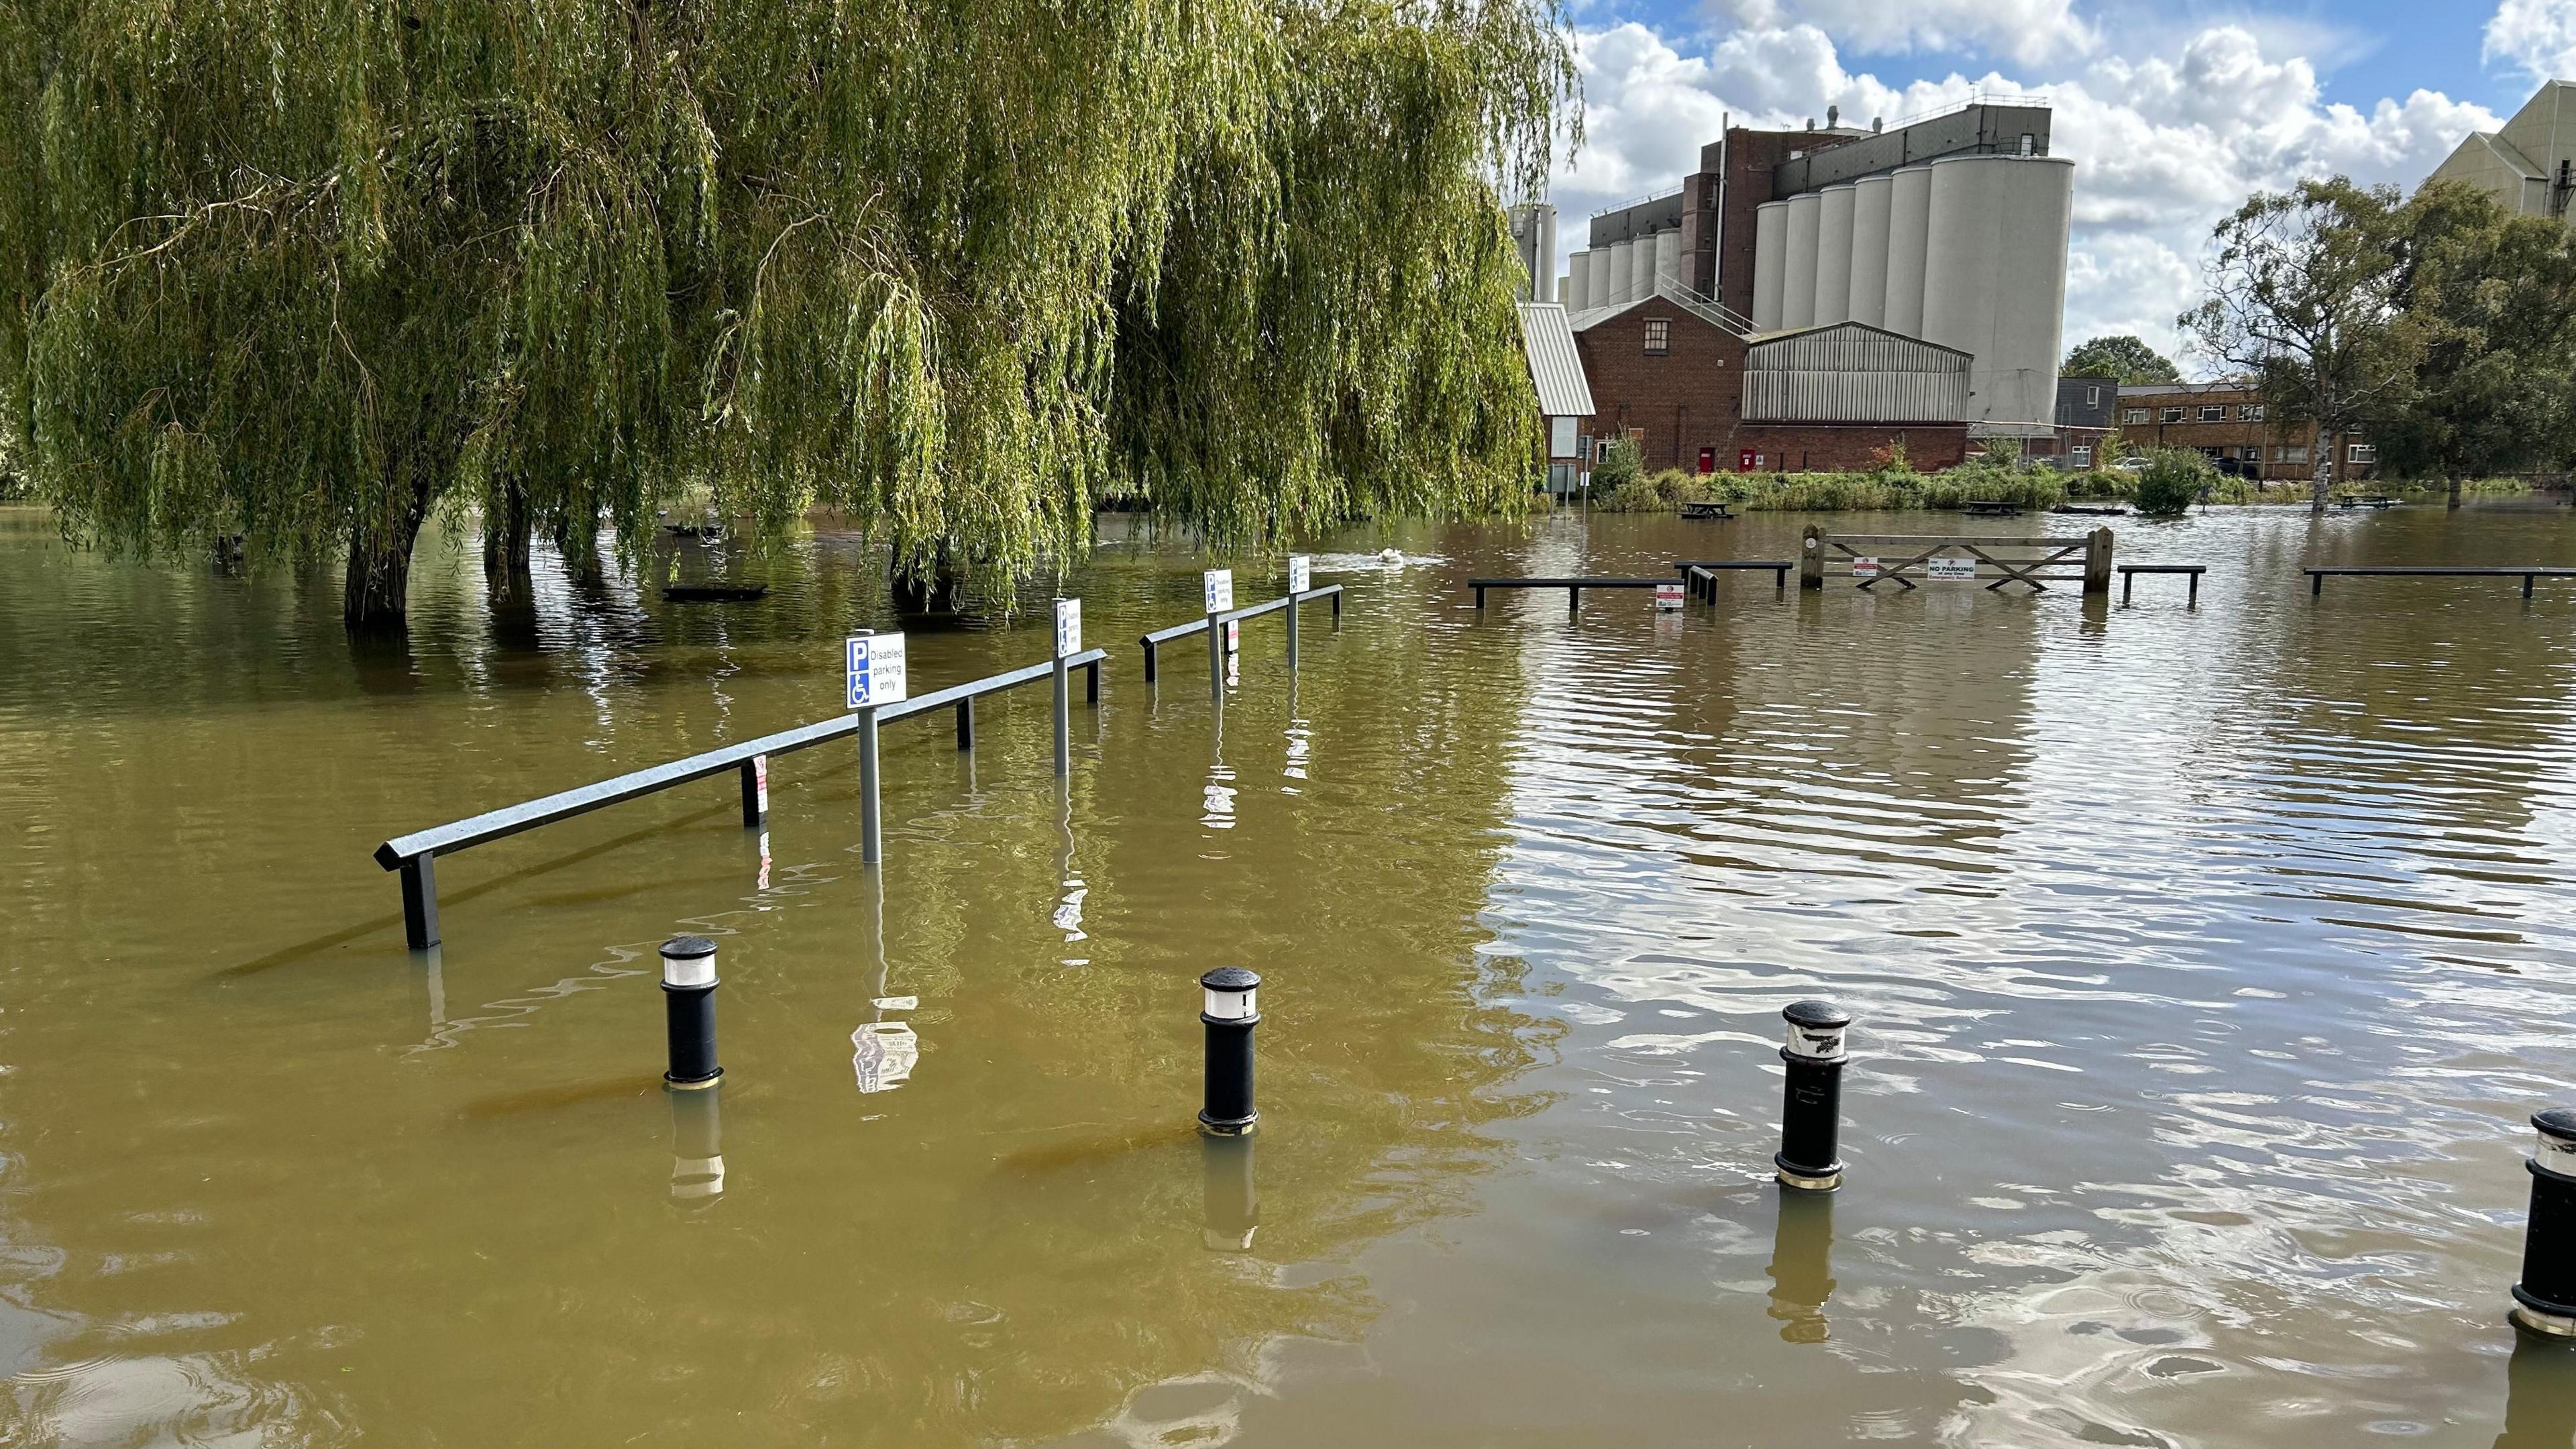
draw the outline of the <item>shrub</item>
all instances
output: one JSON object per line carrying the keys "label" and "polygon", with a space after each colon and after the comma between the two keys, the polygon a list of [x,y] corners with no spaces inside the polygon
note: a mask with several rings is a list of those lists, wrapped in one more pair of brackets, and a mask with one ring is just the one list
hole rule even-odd
{"label": "shrub", "polygon": [[1674,511],[1684,502],[1702,500],[1712,495],[1704,480],[1695,478],[1677,469],[1667,469],[1650,476],[1638,478],[1605,491],[1596,490],[1592,506],[1606,512],[1641,512]]}
{"label": "shrub", "polygon": [[1634,439],[1623,436],[1613,441],[1593,470],[1592,481],[1596,496],[1605,491],[1618,490],[1635,483],[1642,474],[1642,450]]}
{"label": "shrub", "polygon": [[2147,453],[2145,466],[2138,474],[2133,497],[2140,514],[2151,517],[2180,517],[2201,497],[2203,490],[2214,486],[2219,476],[2207,457],[2195,450],[2168,448]]}

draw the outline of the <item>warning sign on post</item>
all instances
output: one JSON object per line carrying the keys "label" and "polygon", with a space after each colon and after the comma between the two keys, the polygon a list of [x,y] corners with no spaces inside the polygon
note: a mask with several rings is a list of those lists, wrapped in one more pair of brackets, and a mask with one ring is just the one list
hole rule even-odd
{"label": "warning sign on post", "polygon": [[1655,606],[1660,611],[1680,611],[1684,606],[1684,593],[1682,583],[1676,581],[1657,583],[1655,590]]}
{"label": "warning sign on post", "polygon": [[1875,579],[1880,573],[1879,559],[1873,557],[1855,557],[1852,562],[1851,571],[1854,578]]}
{"label": "warning sign on post", "polygon": [[1935,557],[1926,561],[1926,578],[1937,581],[1973,581],[1977,576],[1977,559],[1964,557]]}
{"label": "warning sign on post", "polygon": [[899,632],[887,634],[866,634],[846,639],[847,707],[854,710],[901,702],[907,698],[905,636]]}

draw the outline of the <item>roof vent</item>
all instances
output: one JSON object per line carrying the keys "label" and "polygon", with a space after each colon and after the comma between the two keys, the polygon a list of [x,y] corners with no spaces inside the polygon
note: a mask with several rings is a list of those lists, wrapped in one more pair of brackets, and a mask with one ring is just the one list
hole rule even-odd
{"label": "roof vent", "polygon": [[1839,127],[1839,105],[1829,105],[1826,124],[1828,129],[1834,129]]}
{"label": "roof vent", "polygon": [[1883,133],[1884,125],[1883,117],[1873,117],[1872,122],[1872,130],[1874,134]]}
{"label": "roof vent", "polygon": [[1813,132],[1816,128],[1816,121],[1812,118],[1808,118],[1805,124],[1806,130]]}

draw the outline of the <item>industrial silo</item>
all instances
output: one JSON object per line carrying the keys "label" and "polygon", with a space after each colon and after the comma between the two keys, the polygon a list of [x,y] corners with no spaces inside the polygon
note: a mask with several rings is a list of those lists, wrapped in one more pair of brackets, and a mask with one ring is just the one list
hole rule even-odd
{"label": "industrial silo", "polygon": [[1781,328],[1800,329],[1814,325],[1814,317],[1821,197],[1812,191],[1789,199],[1783,257]]}
{"label": "industrial silo", "polygon": [[1891,177],[1885,328],[1904,335],[1923,338],[1930,200],[1933,179],[1929,165],[1898,169]]}
{"label": "industrial silo", "polygon": [[1677,228],[1655,233],[1652,239],[1654,261],[1645,296],[1652,296],[1657,283],[1669,284],[1678,289],[1686,282],[1681,273],[1681,233]]}
{"label": "industrial silo", "polygon": [[1846,183],[1823,188],[1819,200],[1814,323],[1821,326],[1844,322],[1850,317],[1856,186]]}
{"label": "industrial silo", "polygon": [[1590,305],[1586,289],[1592,254],[1586,251],[1572,254],[1568,261],[1569,311],[1581,311]]}
{"label": "industrial silo", "polygon": [[2053,420],[2072,194],[2073,161],[2061,158],[1971,154],[1931,162],[1932,188],[1927,231],[1924,339],[1970,353],[1971,420],[2045,427]]}
{"label": "industrial silo", "polygon": [[1849,319],[1875,326],[1885,326],[1890,217],[1893,177],[1882,175],[1861,179],[1855,188]]}
{"label": "industrial silo", "polygon": [[1787,203],[1774,201],[1757,206],[1752,320],[1755,332],[1770,332],[1781,328],[1782,295],[1788,208]]}
{"label": "industrial silo", "polygon": [[1631,238],[1615,244],[1609,249],[1610,261],[1608,268],[1607,289],[1604,299],[1609,305],[1623,306],[1635,300],[1633,285],[1636,242]]}

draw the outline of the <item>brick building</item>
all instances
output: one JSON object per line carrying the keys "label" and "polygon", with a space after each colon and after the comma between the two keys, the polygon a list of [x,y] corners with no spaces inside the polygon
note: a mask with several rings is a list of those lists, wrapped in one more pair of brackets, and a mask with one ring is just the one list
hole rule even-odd
{"label": "brick building", "polygon": [[[2275,422],[2264,399],[2243,379],[2204,383],[2137,385],[2120,388],[2119,432],[2123,445],[2132,449],[2191,448],[2210,456],[2224,472],[2254,477],[2261,482],[2310,482],[2315,476],[2318,429]],[[2344,457],[2336,460],[2334,476],[2338,482],[2363,481],[2377,477],[2376,449],[2370,442],[2346,439]]]}
{"label": "brick building", "polygon": [[[1621,434],[1636,438],[1648,470],[1730,471],[1868,468],[1888,446],[1901,444],[1919,468],[1951,467],[1988,437],[2048,440],[2064,257],[2062,223],[2053,256],[2059,288],[2048,289],[2048,225],[2006,226],[2008,244],[2036,250],[2023,266],[2005,267],[1995,246],[1963,245],[1961,227],[1899,247],[1880,229],[1835,229],[1825,249],[1841,259],[1842,286],[1814,286],[1819,304],[1789,323],[1757,327],[1757,273],[1777,292],[1780,267],[1810,255],[1782,246],[1772,213],[1835,193],[1838,218],[1853,214],[1841,194],[1886,186],[1912,173],[1919,201],[1934,166],[1982,165],[2016,171],[1994,205],[1971,209],[1964,199],[2003,172],[1943,172],[1949,219],[2010,215],[2025,179],[2062,199],[2066,162],[2047,162],[2049,112],[2038,106],[1977,102],[1896,130],[1842,127],[1837,114],[1797,132],[1727,127],[1676,192],[1611,209],[1591,219],[1588,249],[1570,258],[1566,302],[1596,407],[1587,431],[1597,450]],[[1927,287],[1942,298],[1954,336],[1937,336],[1923,320]],[[1901,324],[1880,293],[1911,283],[1915,320]],[[2031,391],[2042,399],[2026,411],[1997,412],[1999,390]],[[1926,413],[1917,405],[1928,387],[1953,400],[1945,413]],[[1831,334],[1792,358],[1776,341]],[[2037,349],[2047,363],[2034,385],[2024,353]],[[1748,389],[1770,401],[1748,409]]]}

